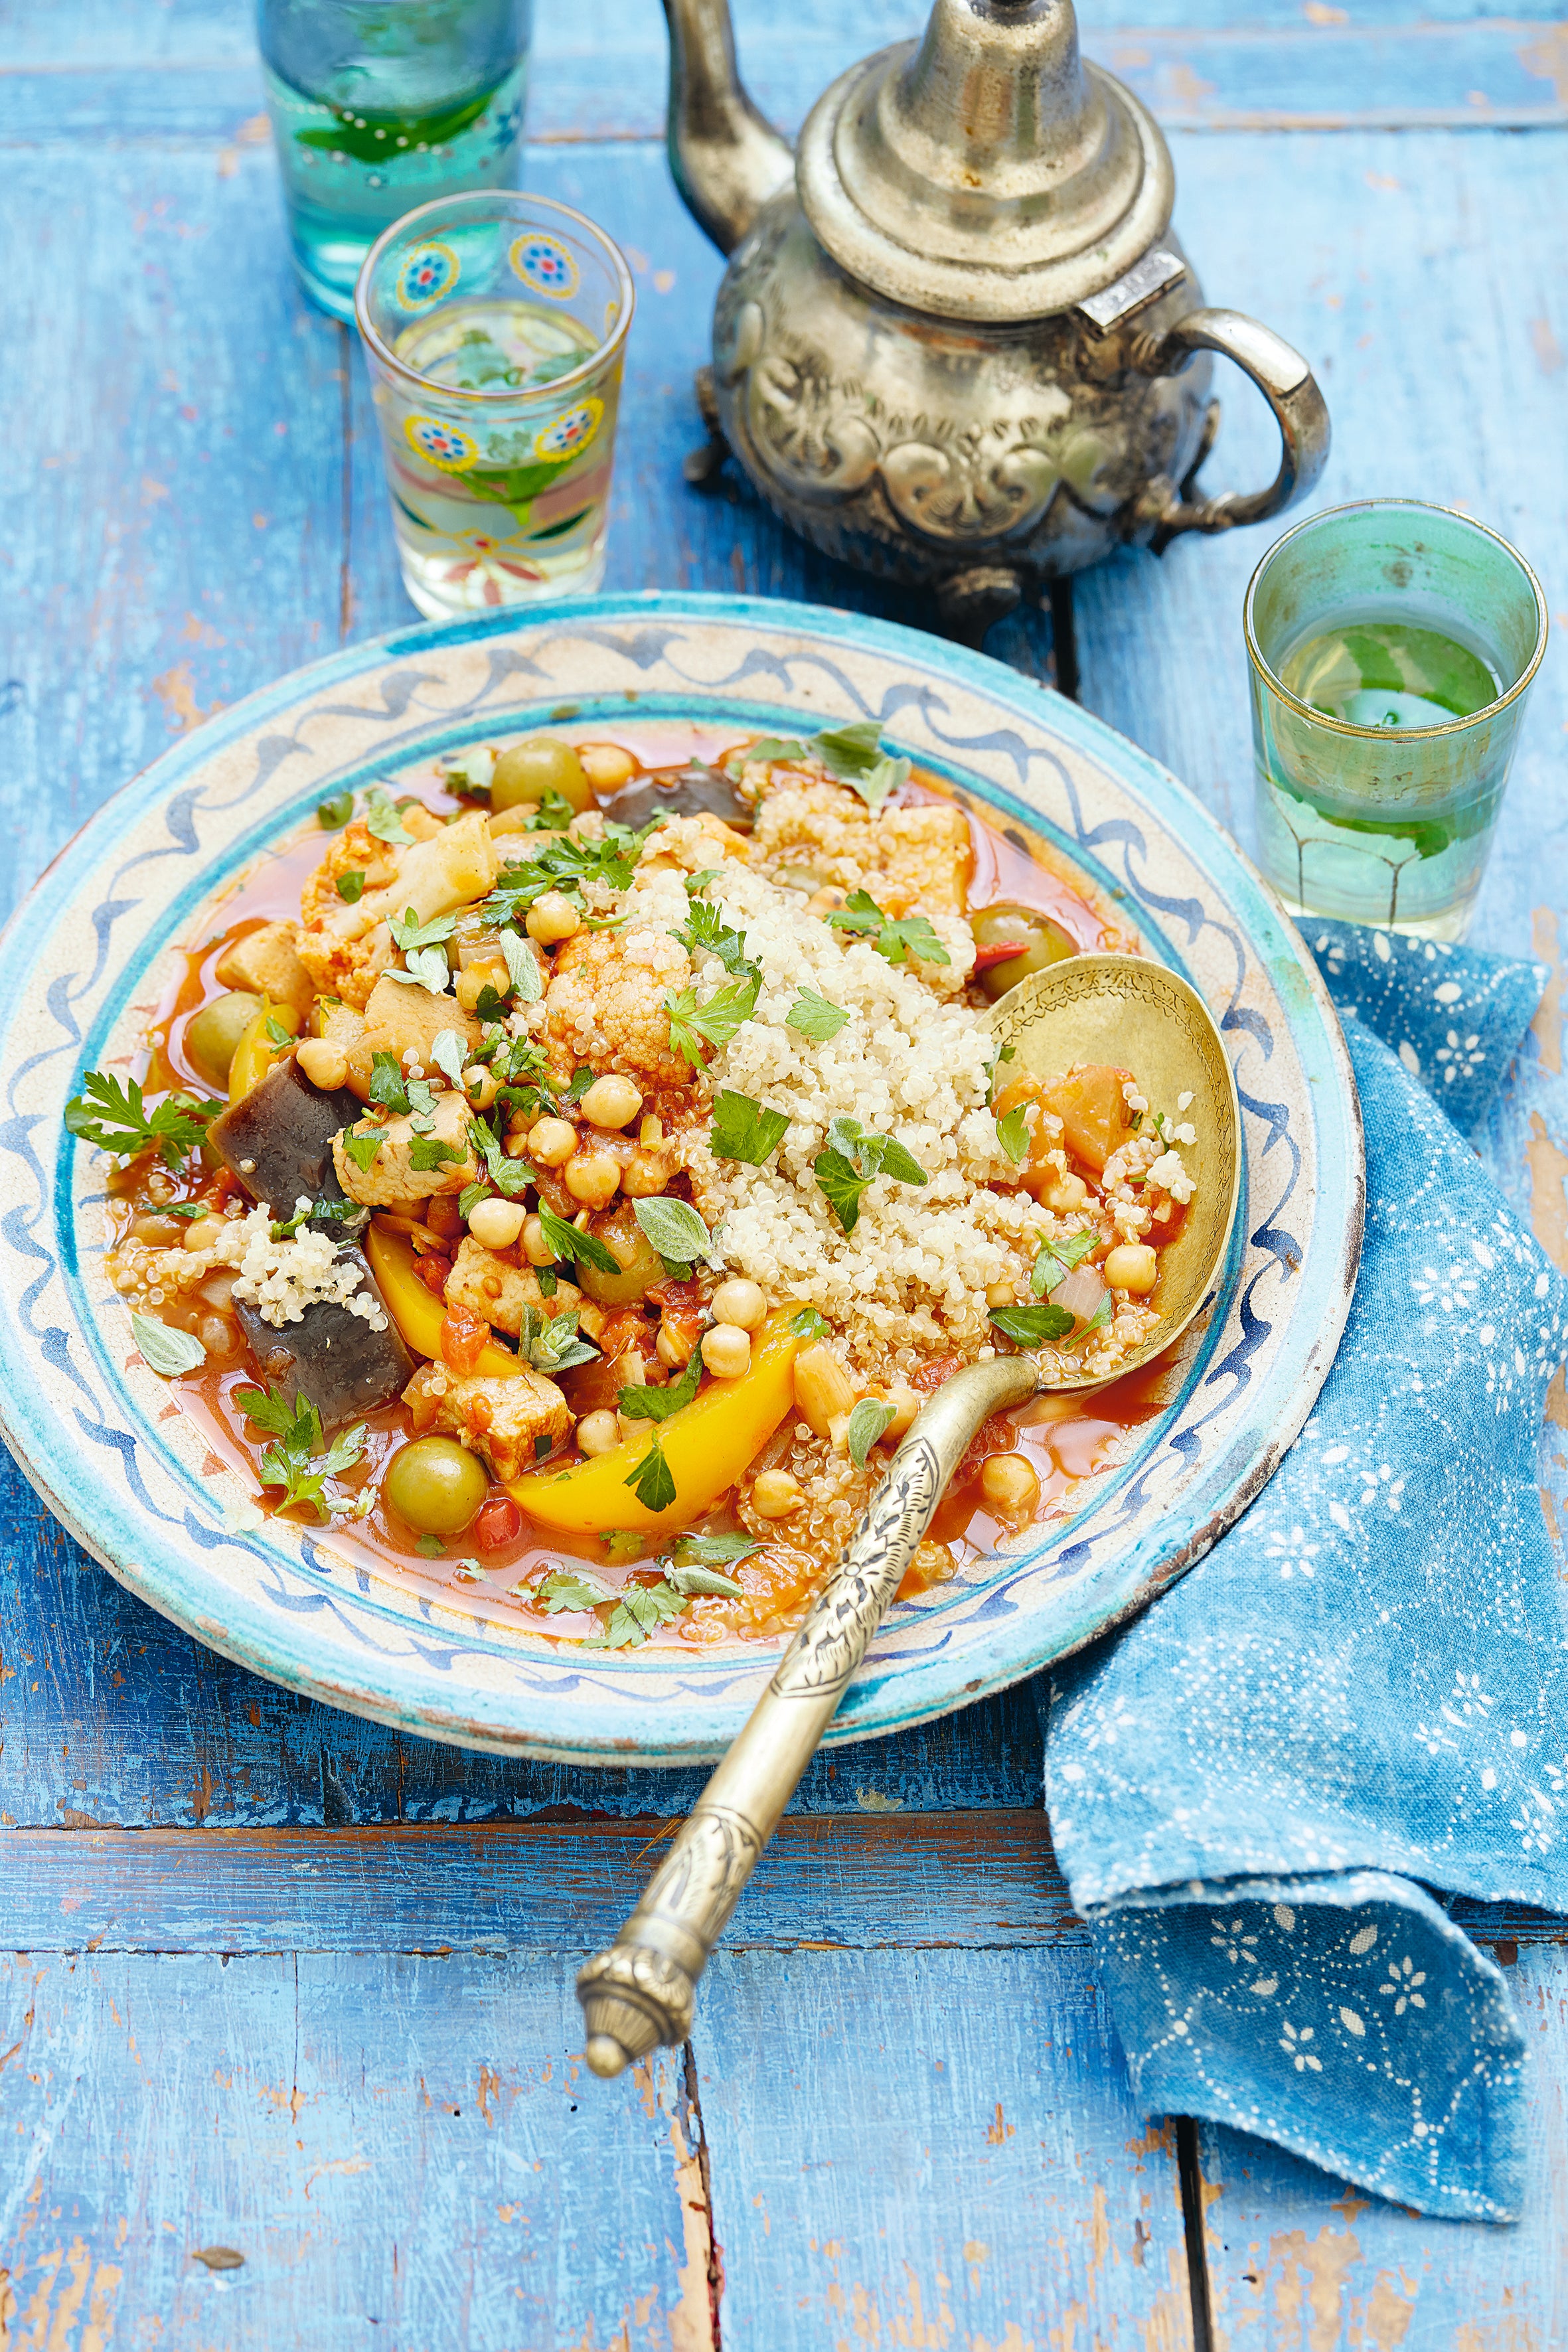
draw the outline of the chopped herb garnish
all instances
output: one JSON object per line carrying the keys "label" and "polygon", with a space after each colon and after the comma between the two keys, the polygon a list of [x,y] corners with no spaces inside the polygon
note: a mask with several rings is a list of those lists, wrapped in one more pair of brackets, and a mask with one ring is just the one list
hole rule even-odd
{"label": "chopped herb garnish", "polygon": [[826,1337],[830,1328],[826,1321],[815,1308],[802,1307],[792,1319],[791,1328],[794,1333],[805,1339],[815,1339]]}
{"label": "chopped herb garnish", "polygon": [[274,1243],[293,1237],[304,1223],[315,1221],[342,1222],[359,1215],[359,1204],[346,1199],[336,1200],[318,1198],[294,1213],[290,1219],[273,1223],[269,1229],[269,1238]]}
{"label": "chopped herb garnish", "polygon": [[844,1233],[850,1233],[858,1222],[861,1194],[878,1177],[884,1175],[901,1182],[924,1186],[929,1175],[896,1139],[872,1134],[852,1118],[837,1117],[829,1125],[827,1148],[816,1156],[813,1166],[819,1185]]}
{"label": "chopped herb garnish", "polygon": [[450,968],[444,948],[437,943],[426,948],[405,951],[406,970],[389,967],[383,976],[395,982],[405,982],[420,986],[437,996],[447,992],[450,979]]}
{"label": "chopped herb garnish", "polygon": [[444,1556],[445,1545],[442,1538],[432,1533],[425,1533],[416,1538],[416,1550],[424,1558],[435,1558]]}
{"label": "chopped herb garnish", "polygon": [[686,1569],[735,1564],[762,1548],[762,1538],[736,1532],[732,1533],[693,1533],[681,1535],[673,1545],[670,1557],[676,1569]]}
{"label": "chopped herb garnish", "polygon": [[875,814],[890,792],[906,782],[911,770],[909,759],[883,754],[879,746],[880,728],[877,720],[867,720],[818,734],[813,747],[818,759],[838,781],[849,784]]}
{"label": "chopped herb garnish", "polygon": [[[611,1648],[639,1645],[661,1624],[683,1613],[685,1599],[662,1579],[653,1584],[628,1583],[624,1589],[604,1631],[601,1646]],[[667,1507],[665,1504],[649,1504],[650,1508]],[[669,1498],[673,1500],[674,1489],[671,1479]]]}
{"label": "chopped herb garnish", "polygon": [[735,1091],[721,1089],[715,1094],[709,1145],[716,1156],[761,1166],[772,1156],[782,1141],[790,1124],[786,1114],[763,1108],[752,1098]]}
{"label": "chopped herb garnish", "polygon": [[476,1116],[469,1120],[468,1129],[469,1144],[483,1161],[490,1181],[508,1198],[517,1198],[532,1180],[532,1171],[529,1163],[508,1157],[487,1120]]}
{"label": "chopped herb garnish", "polygon": [[693,987],[666,997],[670,1045],[695,1067],[702,1067],[704,1042],[717,1050],[726,1046],[754,1012],[761,982],[753,972],[724,984],[700,1006]]}
{"label": "chopped herb garnish", "polygon": [[268,1013],[264,1025],[264,1034],[268,1043],[277,1049],[280,1050],[294,1043],[293,1034],[280,1024],[272,1013]]}
{"label": "chopped herb garnish", "polygon": [[835,1036],[849,1021],[849,1013],[816,991],[803,985],[785,1016],[785,1025],[811,1042],[826,1042]]}
{"label": "chopped herb garnish", "polygon": [[340,898],[344,902],[352,905],[357,903],[363,896],[366,878],[363,870],[351,870],[339,875],[335,880],[335,887]]}
{"label": "chopped herb garnish", "polygon": [[372,787],[367,796],[366,826],[372,836],[390,845],[410,845],[413,838],[403,824],[400,814],[383,787]]}
{"label": "chopped herb garnish", "polygon": [[688,1267],[709,1255],[712,1244],[709,1228],[696,1210],[683,1201],[661,1196],[637,1199],[633,1203],[635,1218],[654,1248],[664,1260]]}
{"label": "chopped herb garnish", "polygon": [[542,982],[538,960],[531,942],[508,926],[500,931],[499,942],[508,971],[511,990],[521,1003],[535,1003],[542,995]]}
{"label": "chopped herb garnish", "polygon": [[544,1235],[559,1262],[574,1259],[611,1276],[619,1275],[623,1269],[604,1243],[564,1220],[542,1204],[539,1212]]}
{"label": "chopped herb garnish", "polygon": [[746,961],[743,934],[730,925],[720,908],[700,898],[690,901],[687,923],[672,934],[684,944],[694,959],[707,955],[715,956],[731,972],[742,975],[751,973],[754,968]]}
{"label": "chopped herb garnish", "polygon": [[206,1360],[206,1349],[199,1339],[153,1318],[135,1312],[131,1318],[133,1337],[138,1349],[150,1370],[169,1379],[194,1370]]}
{"label": "chopped herb garnish", "polygon": [[624,1386],[617,1395],[617,1409],[627,1419],[662,1423],[694,1401],[699,1388],[702,1369],[700,1354],[695,1352],[679,1380],[661,1387],[645,1386]]}
{"label": "chopped herb garnish", "polygon": [[412,1171],[418,1172],[434,1172],[445,1164],[461,1160],[466,1155],[436,1136],[415,1134],[409,1141],[409,1164]]}
{"label": "chopped herb garnish", "polygon": [[388,925],[395,944],[406,952],[442,943],[450,939],[456,928],[456,915],[444,915],[422,922],[416,908],[409,906],[401,917],[394,917]]}
{"label": "chopped herb garnish", "polygon": [[872,1446],[879,1441],[896,1416],[895,1408],[884,1400],[864,1397],[852,1409],[846,1434],[847,1447],[857,1467],[864,1468]]}
{"label": "chopped herb garnish", "polygon": [[674,1566],[668,1572],[668,1580],[679,1593],[687,1598],[717,1597],[731,1599],[744,1599],[744,1589],[738,1580],[719,1570],[700,1566]]}
{"label": "chopped herb garnish", "polygon": [[1099,1235],[1093,1229],[1077,1232],[1042,1244],[1031,1273],[1031,1289],[1037,1297],[1047,1296],[1097,1246]]}
{"label": "chopped herb garnish", "polygon": [[203,1144],[206,1124],[221,1106],[181,1093],[170,1094],[148,1112],[141,1085],[134,1080],[124,1083],[102,1071],[85,1074],[82,1094],[68,1102],[63,1118],[69,1133],[124,1159],[155,1148],[171,1171],[179,1171],[190,1152]]}
{"label": "chopped herb garnish", "polygon": [[676,1484],[656,1431],[648,1452],[623,1483],[636,1493],[637,1498],[650,1513],[658,1513],[669,1507],[677,1496]]}
{"label": "chopped herb garnish", "polygon": [[564,1611],[585,1612],[617,1598],[614,1590],[585,1570],[557,1570],[546,1575],[530,1596],[544,1613],[552,1614]]}
{"label": "chopped herb garnish", "polygon": [[235,1400],[248,1421],[276,1440],[263,1454],[258,1473],[264,1486],[282,1488],[282,1509],[302,1503],[310,1505],[325,1519],[331,1509],[322,1494],[325,1481],[356,1464],[363,1454],[367,1428],[362,1423],[334,1438],[330,1448],[325,1446],[321,1422],[317,1407],[303,1396],[291,1402],[279,1387],[250,1388],[238,1391]]}
{"label": "chopped herb garnish", "polygon": [[1049,1304],[1026,1304],[990,1309],[990,1320],[1009,1338],[1026,1349],[1062,1339],[1072,1330],[1075,1319],[1068,1309]]}
{"label": "chopped herb garnish", "polygon": [[863,887],[851,893],[843,907],[829,910],[826,919],[833,928],[866,937],[875,950],[892,964],[916,961],[943,966],[951,964],[951,957],[926,917],[920,915],[896,919],[884,913]]}
{"label": "chopped herb garnish", "polygon": [[764,737],[746,747],[733,757],[740,761],[754,761],[786,762],[805,761],[810,756],[807,744],[798,740]]}
{"label": "chopped herb garnish", "polygon": [[1027,1106],[1020,1105],[995,1122],[998,1144],[1001,1150],[1015,1165],[1021,1165],[1028,1156],[1030,1138],[1027,1118]]}
{"label": "chopped herb garnish", "polygon": [[378,1051],[374,1054],[369,1089],[371,1102],[395,1115],[408,1114],[410,1104],[400,1059],[393,1054]]}
{"label": "chopped herb garnish", "polygon": [[454,1088],[461,1090],[464,1083],[463,1075],[468,1057],[464,1038],[453,1029],[443,1029],[433,1038],[429,1050],[430,1060],[447,1078]]}
{"label": "chopped herb garnish", "polygon": [[367,1171],[378,1157],[382,1148],[383,1135],[379,1130],[356,1128],[342,1131],[340,1138],[348,1155],[362,1172]]}
{"label": "chopped herb garnish", "polygon": [[563,1308],[552,1318],[531,1307],[524,1307],[519,1336],[519,1353],[537,1369],[552,1377],[572,1367],[595,1360],[599,1351],[579,1336],[577,1310]]}

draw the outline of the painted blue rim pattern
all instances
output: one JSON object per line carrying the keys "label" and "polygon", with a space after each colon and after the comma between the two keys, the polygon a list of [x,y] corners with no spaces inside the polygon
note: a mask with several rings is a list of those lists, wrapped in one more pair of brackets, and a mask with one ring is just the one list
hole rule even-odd
{"label": "painted blue rim pattern", "polygon": [[[58,1111],[83,1069],[134,1041],[137,992],[223,881],[310,813],[322,791],[370,781],[479,734],[527,731],[569,699],[574,721],[674,716],[770,729],[867,715],[1006,823],[1042,834],[1127,908],[1150,949],[1205,992],[1233,1050],[1249,1150],[1241,1207],[1216,1312],[1184,1356],[1182,1391],[1050,1538],[889,1617],[833,1727],[837,1740],[884,1732],[968,1702],[1082,1644],[1194,1561],[1259,1487],[1310,1409],[1348,1310],[1360,1231],[1360,1118],[1337,1020],[1297,936],[1240,854],[1181,784],[1091,716],[982,656],[856,615],[760,600],[658,594],[592,600],[395,633],[331,656],[219,715],[125,787],[59,855],[8,927],[0,969],[0,1055],[8,1097],[0,1141],[11,1204],[0,1223],[0,1428],[43,1497],[121,1582],[214,1646],[271,1679],[426,1736],[580,1760],[680,1764],[718,1751],[743,1718],[761,1677],[756,1652],[683,1653],[661,1645],[588,1664],[592,1654],[505,1638],[363,1576],[313,1536],[228,1522],[189,1464],[189,1424],[161,1423],[126,1369],[123,1317],[77,1238],[95,1227],[96,1158],[63,1135]],[[588,679],[564,694],[549,662],[565,653]],[[437,707],[458,670],[474,692]],[[624,674],[595,689],[594,665]]]}

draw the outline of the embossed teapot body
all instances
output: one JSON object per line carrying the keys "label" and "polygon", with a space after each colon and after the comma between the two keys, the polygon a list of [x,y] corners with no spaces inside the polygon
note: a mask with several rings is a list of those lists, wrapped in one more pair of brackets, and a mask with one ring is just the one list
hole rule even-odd
{"label": "embossed teapot body", "polygon": [[[815,545],[873,574],[935,588],[950,622],[982,624],[1039,583],[1087,567],[1122,545],[1164,546],[1180,532],[1223,530],[1274,516],[1315,481],[1329,451],[1328,411],[1304,359],[1265,327],[1236,312],[1209,308],[1170,226],[1174,175],[1160,129],[1129,91],[1080,57],[1071,0],[936,0],[924,37],[862,60],[823,93],[793,152],[753,107],[738,79],[726,0],[664,0],[670,30],[669,161],[689,209],[731,259],[716,307],[709,420],[769,504]],[[1192,485],[1219,424],[1208,381],[1216,350],[1253,377],[1279,420],[1284,449],[1277,479],[1259,494],[1198,499]]]}

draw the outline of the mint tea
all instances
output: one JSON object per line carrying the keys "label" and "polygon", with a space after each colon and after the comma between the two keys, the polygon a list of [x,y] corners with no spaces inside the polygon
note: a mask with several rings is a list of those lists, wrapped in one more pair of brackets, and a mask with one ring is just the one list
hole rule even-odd
{"label": "mint tea", "polygon": [[1522,694],[1544,645],[1544,607],[1532,574],[1507,544],[1462,516],[1406,502],[1371,501],[1314,518],[1286,536],[1261,563],[1247,597],[1261,861],[1289,908],[1447,939],[1462,937],[1483,874],[1517,737]]}

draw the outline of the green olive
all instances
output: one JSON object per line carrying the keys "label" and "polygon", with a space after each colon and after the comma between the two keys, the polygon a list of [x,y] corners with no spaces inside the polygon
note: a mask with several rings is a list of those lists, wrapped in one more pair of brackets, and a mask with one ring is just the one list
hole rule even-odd
{"label": "green olive", "polygon": [[1061,926],[1038,911],[1009,904],[988,906],[973,915],[970,925],[978,949],[1016,940],[1021,943],[1021,953],[980,971],[977,983],[994,1002],[1027,975],[1079,953],[1076,944]]}
{"label": "green olive", "polygon": [[431,1435],[407,1444],[394,1455],[381,1480],[384,1502],[416,1532],[444,1535],[458,1534],[471,1523],[486,1498],[489,1482],[483,1465],[453,1438]]}
{"label": "green olive", "polygon": [[574,1277],[586,1295],[597,1304],[608,1307],[630,1305],[641,1299],[650,1286],[665,1277],[663,1263],[636,1219],[630,1202],[626,1202],[594,1223],[593,1232],[616,1260],[622,1271],[611,1276],[580,1260]]}
{"label": "green olive", "polygon": [[237,991],[225,993],[206,1004],[191,1019],[184,1032],[185,1055],[203,1077],[216,1087],[227,1087],[231,1064],[241,1035],[261,1011],[261,998],[253,992]]}
{"label": "green olive", "polygon": [[578,813],[590,806],[593,793],[574,749],[557,739],[538,735],[509,747],[497,760],[490,782],[490,805],[494,811],[504,811],[522,803],[542,802],[548,793],[559,794]]}

